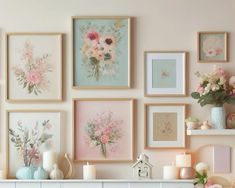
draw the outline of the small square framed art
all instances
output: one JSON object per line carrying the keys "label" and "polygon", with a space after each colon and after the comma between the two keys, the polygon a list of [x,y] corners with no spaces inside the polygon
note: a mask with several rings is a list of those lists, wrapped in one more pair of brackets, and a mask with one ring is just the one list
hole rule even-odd
{"label": "small square framed art", "polygon": [[91,16],[83,17],[80,16],[76,17],[72,17],[73,47],[73,88],[78,89],[116,89],[131,88],[131,57],[130,53],[131,23],[131,18],[124,16],[115,16],[111,17],[105,16],[96,16],[98,17]]}
{"label": "small square framed art", "polygon": [[198,61],[202,63],[211,62],[211,63],[220,62],[228,62],[228,33],[226,32],[198,32]]}
{"label": "small square framed art", "polygon": [[187,56],[187,52],[175,51],[149,51],[145,53],[145,96],[149,97],[166,96],[164,97],[177,96],[186,96],[186,76]]}
{"label": "small square framed art", "polygon": [[164,148],[184,148],[185,146],[185,122],[186,104],[145,104],[145,148],[147,149]]}
{"label": "small square framed art", "polygon": [[74,117],[74,131],[73,145],[74,149],[73,156],[75,162],[83,162],[87,161],[100,162],[127,162],[133,160],[133,139],[134,135],[133,131],[134,111],[134,99],[73,99]]}
{"label": "small square framed art", "polygon": [[6,76],[7,84],[6,93],[6,97],[7,101],[12,102],[44,102],[62,101],[62,33],[6,33],[6,53],[7,57]]}

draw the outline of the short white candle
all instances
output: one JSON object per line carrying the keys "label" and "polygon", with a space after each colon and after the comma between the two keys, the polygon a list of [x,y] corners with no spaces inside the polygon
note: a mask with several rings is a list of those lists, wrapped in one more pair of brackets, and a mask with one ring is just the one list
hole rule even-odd
{"label": "short white candle", "polygon": [[163,179],[169,180],[174,179],[178,179],[179,175],[179,168],[174,165],[170,165],[168,166],[164,166],[163,169]]}
{"label": "short white candle", "polygon": [[45,170],[49,172],[52,171],[53,167],[53,165],[57,163],[57,157],[56,152],[52,151],[47,151],[43,152],[43,167]]}
{"label": "short white candle", "polygon": [[187,154],[183,153],[185,154],[176,155],[176,166],[179,167],[191,167],[191,155],[189,154]]}
{"label": "short white candle", "polygon": [[83,167],[83,179],[85,180],[96,179],[96,166],[94,165],[89,165],[88,161],[86,166],[85,164]]}

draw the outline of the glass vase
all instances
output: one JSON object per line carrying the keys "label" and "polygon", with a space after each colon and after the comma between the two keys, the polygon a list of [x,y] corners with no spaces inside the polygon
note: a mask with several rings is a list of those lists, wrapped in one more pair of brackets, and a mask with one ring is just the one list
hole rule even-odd
{"label": "glass vase", "polygon": [[225,119],[226,115],[225,110],[223,106],[214,106],[216,107],[212,107],[211,112],[211,121],[213,125],[214,128],[217,129],[223,129],[227,126],[225,126],[226,118]]}

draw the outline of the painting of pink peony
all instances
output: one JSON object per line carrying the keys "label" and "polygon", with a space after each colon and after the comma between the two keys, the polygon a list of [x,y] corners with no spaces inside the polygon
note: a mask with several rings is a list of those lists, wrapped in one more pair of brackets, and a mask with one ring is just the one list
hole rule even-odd
{"label": "painting of pink peony", "polygon": [[76,19],[74,23],[74,39],[75,37],[74,46],[75,50],[74,61],[74,67],[75,75],[74,79],[75,85],[86,86],[128,86],[128,82],[129,56],[128,52],[129,50],[129,35],[128,28],[129,22],[127,18],[114,19],[101,19],[90,18],[86,19]]}
{"label": "painting of pink peony", "polygon": [[124,101],[92,101],[76,100],[74,106],[75,104],[75,146],[74,150],[75,156],[74,155],[75,160],[80,161],[123,161],[132,159],[132,116],[132,101],[128,100]]}
{"label": "painting of pink peony", "polygon": [[13,100],[17,101],[24,100],[32,101],[37,100],[61,100],[62,96],[61,90],[62,78],[61,72],[62,70],[62,60],[61,51],[62,45],[61,34],[9,34],[7,38],[8,42],[7,50],[8,56],[7,66],[8,70],[8,85],[7,96],[8,100]]}
{"label": "painting of pink peony", "polygon": [[218,62],[227,60],[227,48],[226,50],[227,44],[227,34],[225,33],[210,33],[204,32],[206,33],[199,33],[199,57],[201,61],[218,61]]}

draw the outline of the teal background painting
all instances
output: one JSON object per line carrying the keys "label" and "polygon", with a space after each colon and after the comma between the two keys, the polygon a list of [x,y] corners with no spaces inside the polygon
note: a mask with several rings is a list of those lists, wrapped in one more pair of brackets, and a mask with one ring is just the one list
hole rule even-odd
{"label": "teal background painting", "polygon": [[[100,87],[104,86],[117,87],[128,87],[129,82],[128,47],[128,36],[129,38],[128,29],[129,25],[128,19],[94,19],[75,19],[74,22],[74,59],[74,84],[75,86]],[[105,53],[105,63],[100,62],[95,58],[86,58],[92,56],[89,50],[89,45],[87,48],[87,33],[94,30],[98,32],[100,41],[99,46],[102,41],[104,44],[105,37],[109,36],[112,38],[113,36],[113,47],[109,49],[112,51],[111,55]],[[86,50],[84,53],[84,45]],[[105,73],[110,72],[107,74]]]}
{"label": "teal background painting", "polygon": [[163,59],[159,59],[161,60],[153,60],[152,63],[152,87],[155,88],[176,88],[176,60],[172,59],[167,59],[169,60]]}

